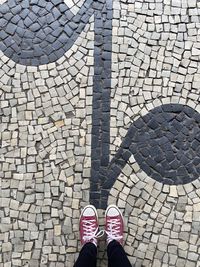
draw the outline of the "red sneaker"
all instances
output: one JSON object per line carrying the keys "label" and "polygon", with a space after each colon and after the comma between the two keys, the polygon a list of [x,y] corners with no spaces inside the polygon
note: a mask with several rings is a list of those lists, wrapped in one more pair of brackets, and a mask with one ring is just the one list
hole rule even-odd
{"label": "red sneaker", "polygon": [[107,246],[111,241],[115,240],[118,241],[122,246],[123,242],[123,234],[124,226],[123,217],[121,212],[118,207],[114,205],[109,205],[105,213],[106,223],[105,227],[105,231],[107,235]]}
{"label": "red sneaker", "polygon": [[103,230],[99,231],[98,216],[97,211],[95,207],[91,205],[87,205],[83,210],[80,217],[80,232],[81,244],[83,245],[90,242],[97,246],[97,239],[104,235],[104,231]]}

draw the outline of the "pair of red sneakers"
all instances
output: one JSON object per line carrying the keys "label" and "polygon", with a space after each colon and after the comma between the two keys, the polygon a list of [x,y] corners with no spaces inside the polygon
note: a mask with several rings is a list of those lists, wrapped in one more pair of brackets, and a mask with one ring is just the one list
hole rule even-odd
{"label": "pair of red sneakers", "polygon": [[118,208],[117,206],[113,205],[108,206],[105,213],[105,230],[103,230],[99,231],[98,215],[95,207],[91,205],[87,205],[83,210],[80,217],[80,232],[81,244],[83,245],[90,242],[96,245],[97,247],[98,239],[98,238],[102,237],[105,233],[107,236],[107,246],[111,241],[115,240],[118,241],[122,246],[123,242],[123,232],[124,228],[123,217],[121,212]]}

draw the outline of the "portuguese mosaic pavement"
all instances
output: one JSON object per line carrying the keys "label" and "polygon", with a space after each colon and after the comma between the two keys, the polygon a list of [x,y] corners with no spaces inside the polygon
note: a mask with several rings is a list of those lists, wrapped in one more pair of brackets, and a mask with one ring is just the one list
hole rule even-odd
{"label": "portuguese mosaic pavement", "polygon": [[[200,266],[200,90],[200,0],[64,0],[0,0],[0,175],[1,179],[0,218],[0,267],[29,266],[72,267],[80,249],[78,222],[81,208],[90,203],[97,207],[100,215],[100,222],[103,226],[103,215],[107,204],[116,203],[123,212],[126,221],[125,238],[125,249],[133,266],[192,267]],[[98,267],[106,266],[105,244],[102,239],[98,259]]]}

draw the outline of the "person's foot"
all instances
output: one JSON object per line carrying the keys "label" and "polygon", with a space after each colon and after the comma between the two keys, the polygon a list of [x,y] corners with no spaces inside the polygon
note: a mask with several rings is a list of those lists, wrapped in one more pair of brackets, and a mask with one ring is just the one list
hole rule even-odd
{"label": "person's foot", "polygon": [[123,242],[123,234],[124,226],[123,217],[121,212],[118,207],[114,205],[109,205],[105,213],[106,222],[105,227],[105,231],[107,235],[107,246],[111,241],[115,240],[118,241],[122,246]]}
{"label": "person's foot", "polygon": [[80,234],[81,244],[83,245],[90,242],[97,246],[97,239],[102,236],[104,235],[104,231],[99,231],[98,216],[97,211],[95,207],[91,205],[89,205],[85,207],[81,213],[80,220]]}

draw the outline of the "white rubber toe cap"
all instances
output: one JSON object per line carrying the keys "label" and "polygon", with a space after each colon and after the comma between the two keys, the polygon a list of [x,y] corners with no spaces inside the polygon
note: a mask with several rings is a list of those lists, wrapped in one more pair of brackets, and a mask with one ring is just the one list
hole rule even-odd
{"label": "white rubber toe cap", "polygon": [[83,209],[82,214],[84,216],[96,216],[97,215],[96,210],[96,208],[94,206],[90,205],[87,206]]}

